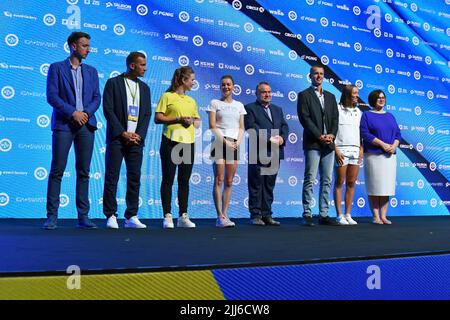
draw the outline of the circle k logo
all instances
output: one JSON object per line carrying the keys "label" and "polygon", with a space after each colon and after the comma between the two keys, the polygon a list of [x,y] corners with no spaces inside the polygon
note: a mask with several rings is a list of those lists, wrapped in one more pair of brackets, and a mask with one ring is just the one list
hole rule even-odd
{"label": "circle k logo", "polygon": [[36,122],[39,127],[44,128],[49,126],[50,122],[50,118],[46,115],[41,115],[37,118]]}
{"label": "circle k logo", "polygon": [[255,71],[254,67],[252,66],[254,65],[248,64],[247,64],[244,69],[245,69],[245,73],[248,75],[253,75]]}
{"label": "circle k logo", "polygon": [[48,71],[50,64],[46,63],[44,65],[43,63],[40,67],[40,72],[43,76],[47,76],[48,75]]}
{"label": "circle k logo", "polygon": [[47,26],[51,26],[55,25],[56,21],[56,17],[52,14],[48,13],[49,14],[44,15],[43,19],[43,23]]}
{"label": "circle k logo", "polygon": [[193,37],[193,41],[192,39],[194,45],[198,47],[202,46],[204,41],[203,42],[203,38],[201,36],[197,35]]}
{"label": "circle k logo", "polygon": [[143,4],[139,4],[136,8],[136,12],[141,16],[144,16],[148,14],[148,8],[147,6]]}
{"label": "circle k logo", "polygon": [[48,173],[46,169],[42,167],[37,167],[34,172],[34,176],[37,180],[41,181],[46,179],[48,175]]}
{"label": "circle k logo", "polygon": [[190,15],[187,13],[189,12],[183,11],[179,13],[179,17],[180,21],[184,22],[188,22],[190,19]]}
{"label": "circle k logo", "polygon": [[0,193],[0,206],[5,206],[9,204],[10,199],[8,194],[4,193]]}
{"label": "circle k logo", "polygon": [[237,41],[236,40],[233,44],[233,50],[237,52],[241,52],[243,49],[243,44],[241,42]]}
{"label": "circle k logo", "polygon": [[5,38],[5,42],[8,46],[13,47],[19,44],[19,39],[17,35],[13,34],[8,34]]}
{"label": "circle k logo", "polygon": [[179,57],[178,62],[180,66],[188,66],[190,61],[188,57],[184,55],[183,55]]}
{"label": "circle k logo", "polygon": [[298,56],[297,52],[293,50],[291,50],[288,55],[290,59],[290,60],[294,61],[297,60]]}
{"label": "circle k logo", "polygon": [[70,198],[65,194],[61,194],[59,198],[60,202],[60,207],[64,207],[68,206],[70,202]]}
{"label": "circle k logo", "polygon": [[15,94],[15,91],[13,87],[11,86],[6,86],[1,89],[1,94],[3,98],[8,100],[13,98]]}
{"label": "circle k logo", "polygon": [[291,21],[293,21],[297,20],[298,16],[296,12],[294,11],[289,11],[288,16]]}
{"label": "circle k logo", "polygon": [[192,184],[197,185],[201,182],[201,175],[198,173],[192,173],[190,180]]}
{"label": "circle k logo", "polygon": [[120,24],[116,24],[115,26],[114,24],[113,30],[115,34],[120,36],[124,35],[126,30],[124,25]]}
{"label": "circle k logo", "polygon": [[5,139],[0,140],[0,151],[3,152],[9,152],[12,148],[12,143],[9,139],[3,138]]}
{"label": "circle k logo", "polygon": [[244,24],[244,30],[248,33],[250,33],[254,31],[254,28],[252,24],[248,22]]}
{"label": "circle k logo", "polygon": [[240,10],[242,9],[242,5],[241,1],[237,0],[234,0],[232,3],[232,7],[236,10]]}
{"label": "circle k logo", "polygon": [[237,96],[238,96],[242,93],[242,89],[240,85],[236,84],[234,85],[233,94]]}

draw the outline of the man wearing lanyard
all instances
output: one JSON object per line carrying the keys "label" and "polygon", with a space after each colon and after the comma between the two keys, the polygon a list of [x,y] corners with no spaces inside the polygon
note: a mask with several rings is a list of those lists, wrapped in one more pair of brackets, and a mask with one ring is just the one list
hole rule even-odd
{"label": "man wearing lanyard", "polygon": [[105,169],[105,178],[103,200],[103,211],[107,219],[107,228],[118,229],[117,216],[117,203],[116,196],[120,170],[124,158],[125,160],[127,175],[126,206],[124,228],[146,228],[145,224],[141,223],[137,217],[139,202],[140,179],[144,144],[151,115],[151,99],[149,86],[137,78],[143,77],[147,69],[147,63],[145,55],[140,52],[131,52],[126,59],[127,72],[111,79],[106,82],[103,97],[103,110],[107,123]]}
{"label": "man wearing lanyard", "polygon": [[76,164],[76,205],[78,216],[78,227],[85,229],[96,229],[95,224],[90,221],[88,217],[90,206],[88,194],[89,190],[89,174],[94,142],[94,133],[97,128],[97,122],[94,114],[99,107],[101,98],[99,90],[99,83],[97,69],[82,62],[90,52],[90,35],[83,32],[73,32],[68,38],[67,42],[70,49],[70,57],[63,61],[50,64],[47,80],[47,101],[53,107],[52,120],[52,159],[47,192],[47,220],[44,225],[43,229],[56,229],[58,213],[61,182],[66,166],[70,147],[74,144]]}
{"label": "man wearing lanyard", "polygon": [[338,225],[334,219],[330,219],[328,215],[329,203],[329,198],[334,162],[334,140],[337,134],[339,115],[335,96],[330,92],[323,90],[322,85],[324,77],[324,67],[320,65],[316,65],[311,67],[309,76],[311,80],[312,86],[298,94],[298,101],[297,110],[300,122],[304,128],[303,135],[303,147],[305,155],[305,169],[302,198],[304,224],[308,226],[314,226],[312,216],[313,186],[318,170],[320,173],[319,216],[319,224],[328,225]]}

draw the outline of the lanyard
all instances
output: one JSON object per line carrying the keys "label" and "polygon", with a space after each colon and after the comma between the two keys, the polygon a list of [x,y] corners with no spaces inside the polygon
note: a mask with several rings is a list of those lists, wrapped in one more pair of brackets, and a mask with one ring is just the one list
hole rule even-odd
{"label": "lanyard", "polygon": [[128,79],[125,80],[125,81],[128,88],[130,92],[132,99],[132,104],[135,105],[135,100],[137,92],[138,87],[138,83],[136,82],[134,93],[132,91],[128,82]]}

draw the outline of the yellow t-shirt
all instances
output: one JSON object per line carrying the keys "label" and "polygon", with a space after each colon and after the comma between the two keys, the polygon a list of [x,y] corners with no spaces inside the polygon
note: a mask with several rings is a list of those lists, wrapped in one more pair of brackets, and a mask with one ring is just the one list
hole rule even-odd
{"label": "yellow t-shirt", "polygon": [[[169,117],[191,117],[200,118],[198,112],[196,103],[194,99],[186,95],[182,95],[172,92],[165,92],[160,99],[155,112],[160,112]],[[176,142],[187,143],[194,143],[195,138],[194,131],[194,125],[190,125],[187,129],[182,124],[176,123],[177,124],[164,125],[164,135],[169,139]]]}

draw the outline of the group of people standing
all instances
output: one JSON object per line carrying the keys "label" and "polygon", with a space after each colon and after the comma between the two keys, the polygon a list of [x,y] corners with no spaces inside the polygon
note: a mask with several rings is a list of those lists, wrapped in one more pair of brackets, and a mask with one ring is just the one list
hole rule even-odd
{"label": "group of people standing", "polygon": [[[398,126],[393,116],[383,110],[386,101],[383,91],[375,90],[369,96],[369,103],[373,109],[363,113],[358,107],[358,88],[350,85],[344,87],[339,106],[333,94],[323,89],[324,67],[317,64],[310,69],[311,87],[298,94],[298,115],[303,128],[303,147],[305,155],[305,173],[302,196],[304,225],[315,226],[312,214],[313,183],[320,172],[319,225],[355,225],[351,212],[355,183],[364,154],[366,187],[374,224],[391,224],[386,216],[389,196],[395,194],[396,149],[401,138]],[[256,102],[245,105],[233,99],[234,82],[232,76],[226,75],[220,78],[222,97],[211,101],[207,108],[209,124],[214,139],[211,145],[214,175],[213,197],[217,214],[216,227],[235,227],[228,214],[233,182],[239,158],[239,149],[246,130],[249,134],[248,190],[251,224],[261,226],[279,226],[280,222],[273,219],[272,204],[277,174],[289,131],[281,108],[272,103],[271,85],[267,82],[260,82],[256,87]],[[56,229],[61,183],[70,148],[74,145],[77,177],[76,186],[76,204],[78,215],[78,228],[93,229],[98,228],[88,217],[89,207],[88,190],[90,165],[94,142],[94,133],[97,128],[95,114],[101,103],[97,70],[83,62],[90,50],[90,35],[82,32],[74,32],[67,38],[71,54],[66,60],[51,64],[47,80],[47,100],[53,108],[52,123],[52,160],[47,193],[47,218],[44,229]],[[124,159],[127,173],[125,228],[147,228],[137,217],[144,144],[151,117],[151,96],[149,87],[141,80],[147,69],[146,56],[139,52],[131,52],[126,59],[126,72],[107,81],[103,95],[103,110],[107,123],[103,211],[107,219],[106,228],[117,229],[117,189],[122,163]],[[201,121],[195,100],[186,94],[193,87],[195,76],[193,69],[187,66],[175,69],[169,89],[161,96],[155,111],[154,122],[164,125],[160,148],[162,173],[161,196],[163,211],[163,228],[174,228],[172,208],[172,189],[176,173],[178,185],[178,211],[177,227],[196,228],[188,213],[189,182],[194,162],[194,128],[200,127]],[[334,194],[338,219],[329,218],[329,198],[333,170],[336,174]],[[341,206],[344,181],[346,186],[344,215]],[[380,168],[386,173],[380,176]]]}

